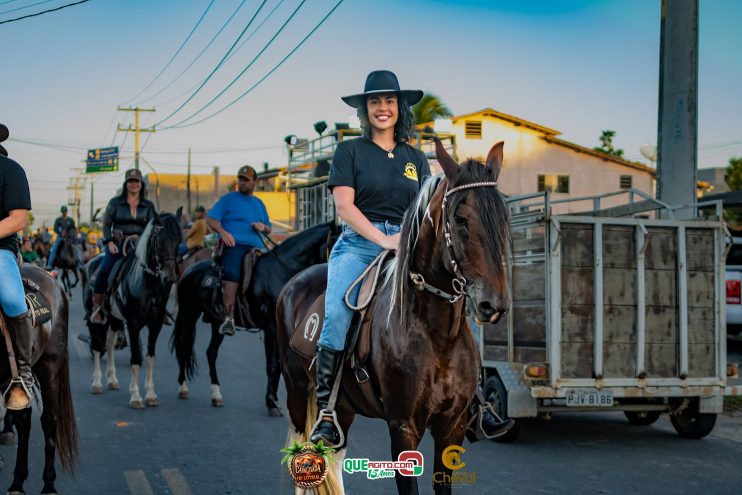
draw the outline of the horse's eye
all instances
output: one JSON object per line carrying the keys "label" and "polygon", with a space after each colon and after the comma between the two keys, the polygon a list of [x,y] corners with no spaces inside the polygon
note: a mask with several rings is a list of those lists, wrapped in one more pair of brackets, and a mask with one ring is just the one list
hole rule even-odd
{"label": "horse's eye", "polygon": [[468,220],[464,217],[458,215],[454,215],[454,219],[457,225],[463,227],[468,227]]}

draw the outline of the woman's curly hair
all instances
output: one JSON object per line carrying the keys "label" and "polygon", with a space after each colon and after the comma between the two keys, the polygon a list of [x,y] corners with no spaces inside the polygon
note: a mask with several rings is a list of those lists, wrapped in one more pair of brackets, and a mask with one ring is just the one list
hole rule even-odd
{"label": "woman's curly hair", "polygon": [[[397,143],[405,143],[411,140],[415,136],[414,127],[414,118],[410,107],[401,95],[397,95],[398,111],[398,118],[394,128],[394,138]],[[368,114],[367,106],[366,102],[357,108],[357,114],[361,124],[363,136],[372,140],[372,130]]]}

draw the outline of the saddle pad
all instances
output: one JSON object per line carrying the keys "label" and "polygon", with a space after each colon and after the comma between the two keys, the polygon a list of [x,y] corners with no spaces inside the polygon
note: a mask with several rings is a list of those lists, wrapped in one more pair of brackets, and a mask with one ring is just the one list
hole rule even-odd
{"label": "saddle pad", "polygon": [[23,282],[26,302],[29,309],[32,313],[33,326],[38,326],[42,325],[51,319],[52,316],[51,309],[47,300],[39,291],[39,286],[30,279],[24,278]]}
{"label": "saddle pad", "polygon": [[325,294],[323,291],[315,300],[300,323],[296,328],[291,337],[289,345],[295,352],[308,359],[313,359],[316,354],[316,344],[321,332],[325,314]]}

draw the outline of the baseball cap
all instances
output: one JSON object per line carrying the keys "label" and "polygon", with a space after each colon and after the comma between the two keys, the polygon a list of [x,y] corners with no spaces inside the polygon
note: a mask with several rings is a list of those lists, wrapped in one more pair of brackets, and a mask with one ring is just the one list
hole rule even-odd
{"label": "baseball cap", "polygon": [[130,169],[126,171],[125,176],[125,180],[127,181],[131,179],[139,180],[141,183],[142,179],[142,175],[140,170],[136,169]]}
{"label": "baseball cap", "polygon": [[196,206],[194,211],[199,212],[205,212],[205,210],[204,206],[200,205]]}
{"label": "baseball cap", "polygon": [[62,205],[60,208],[60,212],[66,212],[68,211],[68,207],[66,205]]}
{"label": "baseball cap", "polygon": [[247,179],[253,179],[257,178],[257,173],[254,168],[248,165],[243,165],[239,170],[237,176],[239,177],[243,177]]}

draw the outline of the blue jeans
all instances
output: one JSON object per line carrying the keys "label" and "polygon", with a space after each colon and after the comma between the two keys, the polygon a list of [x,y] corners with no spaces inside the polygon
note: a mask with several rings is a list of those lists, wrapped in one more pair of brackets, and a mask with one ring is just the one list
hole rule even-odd
{"label": "blue jeans", "polygon": [[58,236],[51,248],[49,254],[47,261],[47,266],[49,267],[53,267],[53,264],[56,258],[57,253],[59,246],[61,243],[62,237]]}
{"label": "blue jeans", "polygon": [[0,306],[7,317],[16,317],[22,315],[28,310],[25,298],[24,290],[17,261],[13,252],[6,249],[0,249],[0,280],[2,280],[2,287],[0,290]]}
{"label": "blue jeans", "polygon": [[225,246],[222,253],[223,281],[242,283],[242,264],[244,256],[255,247],[253,246],[241,244],[237,244],[232,247]]}
{"label": "blue jeans", "polygon": [[188,249],[186,244],[187,243],[183,242],[179,244],[178,249],[178,256],[183,256],[187,253]]}
{"label": "blue jeans", "polygon": [[94,293],[103,294],[106,292],[108,284],[108,279],[112,269],[117,261],[123,258],[123,254],[120,251],[115,254],[111,254],[107,245],[104,250],[104,257],[99,268],[94,284]]}
{"label": "blue jeans", "polygon": [[[356,232],[349,225],[344,225],[342,232],[332,250],[328,262],[328,272],[324,322],[318,344],[337,351],[343,350],[353,314],[352,310],[347,307],[344,300],[345,293],[352,283],[379,254],[383,251],[382,247],[368,240]],[[399,233],[401,227],[385,222],[372,224],[380,231],[388,235]],[[356,286],[349,298],[352,303],[356,305],[360,286]]]}

